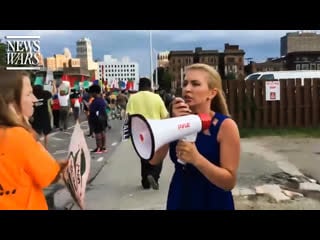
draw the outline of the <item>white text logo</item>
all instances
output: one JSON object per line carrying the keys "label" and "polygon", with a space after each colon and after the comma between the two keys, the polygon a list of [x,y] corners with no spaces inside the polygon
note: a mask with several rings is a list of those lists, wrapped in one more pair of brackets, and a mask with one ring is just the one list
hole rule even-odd
{"label": "white text logo", "polygon": [[40,70],[39,64],[40,62],[40,36],[6,36],[7,51],[6,55],[7,63],[7,70]]}

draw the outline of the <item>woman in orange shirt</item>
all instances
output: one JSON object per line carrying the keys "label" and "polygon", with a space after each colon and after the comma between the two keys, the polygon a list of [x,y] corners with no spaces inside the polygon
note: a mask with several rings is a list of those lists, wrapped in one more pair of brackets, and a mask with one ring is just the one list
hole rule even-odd
{"label": "woman in orange shirt", "polygon": [[37,136],[30,125],[28,119],[33,115],[33,105],[37,100],[33,93],[28,73],[20,71],[11,71],[0,69],[0,209],[7,210],[47,210],[48,206],[42,189],[59,179],[61,171],[67,166],[67,160],[57,162],[37,139]]}

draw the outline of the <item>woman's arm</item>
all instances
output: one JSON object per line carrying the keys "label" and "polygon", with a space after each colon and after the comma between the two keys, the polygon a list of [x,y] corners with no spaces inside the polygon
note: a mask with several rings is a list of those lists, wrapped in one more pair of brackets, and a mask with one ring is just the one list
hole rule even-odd
{"label": "woman's arm", "polygon": [[56,84],[56,80],[53,80],[52,83],[52,95],[55,95],[57,92]]}
{"label": "woman's arm", "polygon": [[169,144],[166,144],[161,147],[155,152],[153,158],[148,162],[152,165],[157,165],[161,163],[163,161],[167,154],[169,149]]}
{"label": "woman's arm", "polygon": [[62,167],[66,165],[63,161],[57,162],[47,150],[43,146],[40,142],[36,141],[30,132],[20,127],[15,127],[11,129],[13,136],[15,136],[16,146],[18,146],[17,157],[21,161],[21,165],[25,172],[28,174],[35,184],[42,188],[49,186],[53,182],[55,181],[60,174]]}
{"label": "woman's arm", "polygon": [[176,149],[177,155],[180,159],[184,161],[192,164],[211,182],[217,186],[225,190],[229,190],[233,189],[236,184],[237,174],[237,170],[239,165],[240,157],[240,138],[238,128],[235,122],[231,119],[226,119],[221,125],[218,135],[218,141],[220,144],[220,167],[212,163],[197,151],[196,144],[182,141],[179,141]]}

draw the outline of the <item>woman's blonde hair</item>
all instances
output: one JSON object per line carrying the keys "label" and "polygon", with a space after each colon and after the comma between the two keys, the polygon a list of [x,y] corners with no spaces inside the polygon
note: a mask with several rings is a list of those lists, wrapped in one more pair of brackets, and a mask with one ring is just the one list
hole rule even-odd
{"label": "woman's blonde hair", "polygon": [[206,64],[200,63],[196,63],[186,67],[185,71],[194,70],[201,70],[207,72],[209,77],[208,80],[208,85],[209,89],[217,88],[217,95],[212,99],[211,104],[211,110],[218,112],[227,116],[231,116],[230,115],[226,101],[225,95],[222,86],[222,81],[219,73],[211,66]]}
{"label": "woman's blonde hair", "polygon": [[[0,72],[0,128],[15,127],[20,126],[27,130],[33,134],[34,132],[28,121],[25,116],[22,116],[21,109],[21,99],[23,84],[23,77],[30,77],[29,73],[20,70],[7,70],[1,67]],[[10,107],[11,104],[15,106],[14,112]]]}

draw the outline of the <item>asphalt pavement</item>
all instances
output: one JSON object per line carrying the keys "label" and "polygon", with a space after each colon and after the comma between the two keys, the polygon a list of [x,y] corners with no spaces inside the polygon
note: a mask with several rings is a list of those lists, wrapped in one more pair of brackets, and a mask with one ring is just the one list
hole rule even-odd
{"label": "asphalt pavement", "polygon": [[[91,153],[91,161],[90,172],[88,180],[88,183],[92,182],[107,162],[108,158],[112,153],[121,140],[120,130],[122,125],[122,120],[110,120],[111,129],[108,129],[106,133],[106,142],[107,152],[101,154]],[[69,121],[69,126],[67,131],[54,130],[48,137],[48,151],[58,160],[67,158],[68,151],[70,140],[74,127],[74,122],[71,117]],[[53,184],[44,190],[46,197],[48,203],[49,209],[61,209],[57,207],[54,201],[54,195],[60,190],[66,190],[65,185],[61,183]],[[80,121],[80,125],[85,135],[86,141],[88,145],[89,150],[96,148],[95,138],[89,137],[87,135],[89,131],[88,122],[87,122],[84,114],[81,114]]]}

